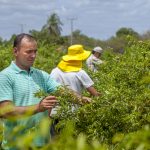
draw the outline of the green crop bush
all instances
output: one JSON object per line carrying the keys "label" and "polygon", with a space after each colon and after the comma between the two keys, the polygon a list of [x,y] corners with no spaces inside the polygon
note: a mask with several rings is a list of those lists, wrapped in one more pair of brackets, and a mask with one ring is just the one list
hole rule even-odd
{"label": "green crop bush", "polygon": [[[117,149],[115,150],[125,149],[129,150],[136,149],[146,150],[150,149],[149,141],[150,141],[149,133],[150,115],[150,41],[136,41],[130,38],[123,54],[115,54],[107,50],[102,57],[106,62],[98,66],[98,72],[94,73],[87,70],[93,80],[94,80],[96,89],[101,92],[101,97],[92,97],[92,103],[83,105],[74,101],[74,97],[67,92],[69,91],[57,91],[51,94],[58,96],[59,105],[58,114],[53,117],[60,120],[56,128],[61,131],[57,138],[52,140],[41,149],[50,149],[55,150],[60,149],[64,150],[71,149],[79,150],[90,149],[96,150]],[[37,59],[34,65],[40,69],[43,69],[48,72],[56,66],[64,52],[65,51],[56,51],[57,47],[56,45],[44,45],[40,44]],[[46,118],[39,126],[39,131],[37,132],[32,130],[30,135],[26,135],[17,139],[10,144],[16,146],[20,149],[27,149],[30,147],[37,149],[30,142],[35,138],[33,137],[38,135],[38,132],[43,132],[43,137],[46,132],[45,130],[47,125],[50,124],[51,120]],[[12,58],[10,45],[6,48],[0,47],[0,60],[2,61],[0,65],[1,70],[7,66],[8,66]],[[9,136],[13,136],[22,128],[16,127]],[[39,93],[39,96],[46,96],[46,93]],[[72,105],[76,106],[76,110],[72,111]],[[82,95],[89,95],[85,91]],[[23,144],[17,142],[21,140]]]}
{"label": "green crop bush", "polygon": [[115,134],[119,133],[123,135],[131,132],[135,132],[141,129],[146,125],[150,123],[149,117],[150,115],[150,91],[149,87],[150,63],[150,42],[141,42],[130,40],[128,45],[125,50],[125,53],[122,55],[113,54],[112,57],[110,55],[110,60],[99,66],[99,71],[95,73],[90,72],[91,77],[94,79],[96,88],[101,92],[102,96],[98,98],[93,98],[93,103],[78,108],[76,111],[72,112],[72,117],[68,117],[67,111],[66,111],[63,119],[62,124],[68,119],[72,120],[75,124],[75,132],[76,136],[83,132],[86,135],[89,142],[93,139],[97,139],[101,142],[109,144],[113,146],[112,139]]}
{"label": "green crop bush", "polygon": [[52,69],[57,66],[58,62],[60,61],[61,57],[65,51],[63,50],[65,49],[59,50],[58,51],[58,46],[54,45],[47,45],[39,44],[37,57],[35,61],[34,66],[35,66],[40,69],[45,70],[47,72],[51,72]]}
{"label": "green crop bush", "polygon": [[135,132],[131,133],[130,133],[126,135],[122,138],[119,138],[119,135],[115,135],[113,138],[113,142],[115,143],[120,142],[118,146],[116,146],[116,150],[124,149],[129,150],[137,149],[144,150],[149,150],[150,148],[150,128],[147,124],[147,126],[144,126],[144,128]]}
{"label": "green crop bush", "polygon": [[12,55],[12,47],[10,45],[4,46],[5,45],[0,45],[0,70],[1,70],[8,66],[12,60],[13,56]]}

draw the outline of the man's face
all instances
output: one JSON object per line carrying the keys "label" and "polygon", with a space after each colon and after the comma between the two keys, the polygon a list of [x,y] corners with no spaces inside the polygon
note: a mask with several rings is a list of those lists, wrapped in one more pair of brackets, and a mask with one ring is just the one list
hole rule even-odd
{"label": "man's face", "polygon": [[29,70],[29,69],[33,64],[36,57],[37,47],[37,45],[36,41],[29,41],[28,39],[24,38],[24,40],[23,38],[19,47],[15,47],[14,49],[14,53],[16,58],[16,65],[22,69],[25,70]]}
{"label": "man's face", "polygon": [[96,52],[94,53],[95,57],[100,58],[101,54],[98,52]]}

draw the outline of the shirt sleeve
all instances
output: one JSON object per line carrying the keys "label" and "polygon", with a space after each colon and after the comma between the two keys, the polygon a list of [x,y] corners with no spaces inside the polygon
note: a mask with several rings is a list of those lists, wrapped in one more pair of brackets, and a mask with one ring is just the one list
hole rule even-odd
{"label": "shirt sleeve", "polygon": [[78,71],[78,78],[82,84],[84,88],[88,88],[94,84],[94,83],[87,73],[83,70],[82,69],[79,73]]}
{"label": "shirt sleeve", "polygon": [[0,76],[0,101],[8,100],[13,101],[13,83],[11,79],[6,75],[1,73]]}

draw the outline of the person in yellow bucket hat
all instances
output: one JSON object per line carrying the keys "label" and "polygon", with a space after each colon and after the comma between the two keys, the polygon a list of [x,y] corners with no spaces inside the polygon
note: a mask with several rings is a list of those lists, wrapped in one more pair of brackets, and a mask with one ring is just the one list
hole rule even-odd
{"label": "person in yellow bucket hat", "polygon": [[[62,59],[59,63],[56,68],[53,69],[50,75],[50,77],[57,81],[60,84],[66,86],[70,89],[74,91],[76,93],[80,95],[82,94],[82,90],[85,89],[92,95],[94,96],[98,96],[100,95],[94,87],[93,88],[94,83],[87,73],[82,69],[82,62],[88,58],[90,56],[91,52],[84,49],[82,45],[73,45],[68,48],[68,53],[62,57]],[[55,137],[56,132],[55,130],[55,126],[57,123],[57,121],[53,123],[50,129],[50,131],[52,138]],[[53,108],[51,112],[51,116],[52,116],[57,113],[57,109]],[[89,97],[84,97],[87,98]]]}
{"label": "person in yellow bucket hat", "polygon": [[53,79],[54,79],[59,83],[63,85],[66,85],[71,89],[79,94],[81,94],[82,90],[85,89],[92,95],[94,96],[98,96],[99,94],[95,88],[93,87],[94,83],[87,73],[82,69],[82,62],[88,58],[90,56],[91,52],[84,49],[82,45],[73,45],[68,48],[68,53],[62,57],[62,59],[59,63],[56,68],[53,69],[50,75]]}
{"label": "person in yellow bucket hat", "polygon": [[82,45],[73,45],[68,48],[68,53],[62,57],[62,59],[59,63],[56,68],[53,69],[50,75],[53,79],[54,79],[59,83],[63,85],[66,85],[71,89],[79,94],[81,94],[83,89],[86,89],[90,94],[94,96],[98,96],[99,94],[95,88],[93,87],[94,83],[87,73],[82,69],[82,62],[88,58],[90,56],[91,52],[84,49]]}

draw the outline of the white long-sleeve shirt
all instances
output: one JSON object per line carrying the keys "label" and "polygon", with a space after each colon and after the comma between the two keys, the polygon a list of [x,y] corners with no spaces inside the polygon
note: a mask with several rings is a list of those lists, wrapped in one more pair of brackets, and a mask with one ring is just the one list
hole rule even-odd
{"label": "white long-sleeve shirt", "polygon": [[91,71],[96,72],[97,70],[97,69],[96,65],[104,63],[103,62],[103,61],[99,59],[92,54],[91,54],[89,58],[86,60],[86,64]]}

